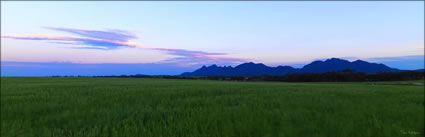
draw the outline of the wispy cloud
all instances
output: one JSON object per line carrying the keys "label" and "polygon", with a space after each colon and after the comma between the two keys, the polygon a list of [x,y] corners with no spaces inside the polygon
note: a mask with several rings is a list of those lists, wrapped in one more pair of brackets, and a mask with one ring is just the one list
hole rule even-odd
{"label": "wispy cloud", "polygon": [[60,41],[68,41],[66,42],[55,42],[58,44],[75,44],[84,45],[95,46],[100,48],[102,47],[108,49],[114,49],[120,47],[143,47],[139,44],[138,44],[128,41],[123,41],[111,40],[103,39],[83,38],[69,37],[65,36],[47,35],[38,35],[22,36],[18,36],[6,35],[1,37],[6,38],[24,40],[41,40]]}
{"label": "wispy cloud", "polygon": [[176,49],[156,48],[151,48],[151,49],[160,51],[170,55],[174,55],[178,57],[165,60],[163,62],[171,63],[175,63],[176,62],[181,63],[185,65],[192,65],[213,64],[226,64],[230,65],[232,64],[245,62],[247,61],[246,59],[236,58],[221,56],[219,55],[228,55],[225,53],[214,53],[199,51],[193,51],[181,49]]}
{"label": "wispy cloud", "polygon": [[181,49],[176,49],[160,48],[152,48],[150,49],[162,51],[169,54],[173,55],[184,56],[195,56],[200,55],[198,56],[205,55],[228,55],[225,53],[212,53],[200,51],[193,51]]}
{"label": "wispy cloud", "polygon": [[66,28],[48,27],[43,27],[45,28],[53,30],[65,32],[74,34],[85,37],[99,39],[117,41],[128,41],[128,40],[137,38],[137,37],[129,32],[121,30],[100,31],[98,30],[86,30],[80,29]]}
{"label": "wispy cloud", "polygon": [[159,63],[172,63],[188,65],[209,64],[233,64],[247,61],[245,59],[228,57],[225,57],[226,53],[219,53],[199,51],[194,51],[182,49],[160,48],[145,47],[140,44],[135,43],[128,40],[138,38],[134,35],[129,32],[121,30],[111,30],[107,31],[93,30],[89,30],[68,28],[48,27],[44,27],[44,28],[57,31],[65,32],[80,36],[81,37],[75,37],[52,35],[41,35],[19,36],[5,35],[1,37],[6,38],[24,40],[40,40],[51,41],[51,43],[71,45],[81,45],[73,48],[78,49],[94,49],[107,50],[116,49],[120,47],[128,47],[159,51],[166,54],[176,56],[176,57],[164,60]]}
{"label": "wispy cloud", "polygon": [[409,56],[405,56],[389,57],[383,57],[371,58],[366,59],[370,61],[383,62],[387,62],[398,61],[413,60],[424,60],[424,55],[413,55]]}

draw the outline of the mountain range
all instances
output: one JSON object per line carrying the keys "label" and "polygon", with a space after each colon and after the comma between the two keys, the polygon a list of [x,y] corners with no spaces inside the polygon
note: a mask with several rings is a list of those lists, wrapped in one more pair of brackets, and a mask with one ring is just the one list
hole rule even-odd
{"label": "mountain range", "polygon": [[[320,73],[340,71],[344,70],[349,69],[355,72],[373,73],[384,72],[401,72],[406,70],[400,70],[395,68],[391,68],[383,64],[373,63],[365,62],[367,61],[357,60],[352,62],[345,60],[337,58],[331,58],[324,61],[315,61],[300,68],[294,68],[290,66],[284,66],[270,67],[260,63],[257,64],[252,62],[244,63],[234,67],[228,66],[216,66],[218,65],[205,66],[192,72],[186,72],[181,74],[181,76],[249,76],[272,75],[282,75],[298,73]],[[424,69],[416,70],[417,71],[424,72]]]}

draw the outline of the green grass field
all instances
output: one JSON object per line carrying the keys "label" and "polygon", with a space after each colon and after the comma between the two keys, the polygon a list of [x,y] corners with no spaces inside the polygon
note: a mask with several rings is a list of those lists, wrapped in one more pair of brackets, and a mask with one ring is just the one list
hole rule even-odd
{"label": "green grass field", "polygon": [[111,136],[122,137],[215,137],[323,137],[399,137],[424,136],[424,86],[404,85],[371,85],[364,83],[289,83],[267,82],[235,82],[195,80],[150,79],[137,78],[1,78],[1,137],[30,137],[34,136],[43,137],[64,137],[68,136],[83,137],[107,137]]}

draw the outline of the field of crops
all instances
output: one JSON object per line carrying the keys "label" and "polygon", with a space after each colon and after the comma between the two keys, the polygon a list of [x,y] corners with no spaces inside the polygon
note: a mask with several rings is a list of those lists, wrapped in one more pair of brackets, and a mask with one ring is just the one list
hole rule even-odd
{"label": "field of crops", "polygon": [[150,79],[140,78],[1,78],[1,137],[8,137],[50,137],[63,137],[67,136],[84,137],[105,137],[109,136],[126,137],[200,137],[208,136],[217,137],[345,137],[387,137],[424,136],[424,86],[358,83],[289,83],[267,82],[239,82],[195,80]]}

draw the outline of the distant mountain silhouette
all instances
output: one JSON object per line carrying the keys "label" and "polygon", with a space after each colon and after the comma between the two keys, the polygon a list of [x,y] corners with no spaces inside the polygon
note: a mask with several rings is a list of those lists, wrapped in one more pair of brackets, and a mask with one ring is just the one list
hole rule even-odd
{"label": "distant mountain silhouette", "polygon": [[425,69],[419,69],[417,70],[413,70],[416,72],[425,72]]}
{"label": "distant mountain silhouette", "polygon": [[[212,65],[208,67],[204,66],[201,68],[192,72],[186,72],[180,75],[182,76],[248,76],[271,75],[281,75],[297,73],[320,73],[340,71],[344,70],[349,69],[355,72],[373,73],[382,72],[401,72],[402,70],[391,68],[383,64],[371,63],[361,60],[357,60],[352,62],[345,60],[336,58],[332,58],[324,61],[315,61],[311,63],[306,65],[302,68],[298,69],[288,66],[269,67],[265,65],[260,63],[256,64],[252,62],[241,64],[235,67],[227,66],[221,67],[216,65]],[[415,71],[424,71],[422,69]]]}
{"label": "distant mountain silhouette", "polygon": [[269,67],[261,63],[257,64],[250,62],[251,63],[246,63],[238,65],[239,66],[233,67],[229,66],[219,67],[216,65],[212,65],[208,67],[204,66],[201,68],[192,72],[187,72],[180,75],[184,76],[248,76],[269,75],[281,75],[285,74],[294,73],[298,71],[294,68],[289,66]]}
{"label": "distant mountain silhouette", "polygon": [[309,64],[304,66],[301,70],[301,72],[305,73],[306,72],[316,73],[320,73],[336,71],[340,71],[346,69],[350,69],[356,72],[374,73],[379,72],[399,72],[400,70],[392,68],[389,67],[383,64],[371,63],[365,61],[359,60],[355,60],[357,61],[350,62],[346,60],[335,58],[330,58],[332,59],[328,59],[325,61],[315,61]]}

